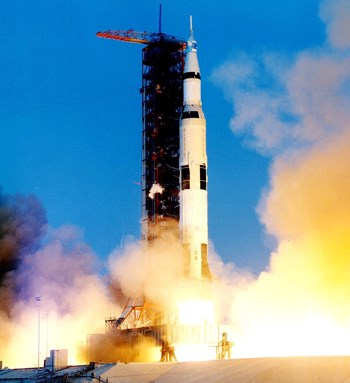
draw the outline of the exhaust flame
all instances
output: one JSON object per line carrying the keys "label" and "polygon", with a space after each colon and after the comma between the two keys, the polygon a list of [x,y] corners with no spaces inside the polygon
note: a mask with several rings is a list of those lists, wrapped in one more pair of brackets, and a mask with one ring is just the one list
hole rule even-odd
{"label": "exhaust flame", "polygon": [[206,323],[209,324],[215,324],[215,315],[214,302],[207,300],[190,300],[188,301],[184,300],[177,303],[178,311],[178,320],[180,324],[189,324],[198,325]]}

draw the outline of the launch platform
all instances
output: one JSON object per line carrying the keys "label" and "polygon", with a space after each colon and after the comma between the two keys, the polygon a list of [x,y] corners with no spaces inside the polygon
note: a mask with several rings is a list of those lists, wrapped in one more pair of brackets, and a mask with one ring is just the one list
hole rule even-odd
{"label": "launch platform", "polygon": [[27,383],[48,382],[59,383],[67,381],[67,376],[70,382],[79,383],[121,383],[179,383],[200,383],[204,382],[237,383],[245,382],[266,383],[308,383],[312,382],[329,383],[343,383],[350,382],[350,356],[305,356],[303,357],[281,357],[237,359],[201,362],[169,363],[139,363],[97,364],[93,366],[74,366],[52,373],[47,371],[34,369],[6,369],[0,370],[0,383]]}

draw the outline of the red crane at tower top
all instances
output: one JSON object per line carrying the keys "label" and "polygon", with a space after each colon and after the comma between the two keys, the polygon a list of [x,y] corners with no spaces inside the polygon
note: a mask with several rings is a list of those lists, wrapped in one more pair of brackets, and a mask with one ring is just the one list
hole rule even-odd
{"label": "red crane at tower top", "polygon": [[96,33],[98,37],[111,39],[128,42],[136,43],[145,44],[145,45],[162,41],[171,41],[171,42],[183,44],[183,50],[186,46],[186,42],[182,39],[179,39],[174,36],[162,33],[162,24],[161,20],[162,16],[161,6],[160,4],[159,15],[159,32],[149,32],[145,31],[143,32],[135,31],[134,29],[122,30],[109,30],[102,32],[101,31]]}
{"label": "red crane at tower top", "polygon": [[102,32],[97,32],[96,34],[98,37],[136,43],[145,44],[145,45],[163,40],[169,40],[175,42],[182,42],[182,40],[178,39],[174,36],[169,35],[159,32],[160,33],[141,32],[131,29],[127,30],[118,30],[114,31],[110,30]]}

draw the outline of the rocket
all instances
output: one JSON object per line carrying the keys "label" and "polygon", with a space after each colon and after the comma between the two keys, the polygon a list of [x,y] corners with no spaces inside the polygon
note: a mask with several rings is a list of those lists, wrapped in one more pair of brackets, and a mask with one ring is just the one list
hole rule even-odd
{"label": "rocket", "polygon": [[192,28],[192,17],[190,17],[190,34],[187,44],[183,76],[183,109],[180,121],[180,157],[179,161],[180,175],[180,234],[184,251],[184,265],[186,274],[190,277],[195,279],[210,278],[211,276],[207,258],[208,250],[208,217],[207,168],[206,139],[206,120],[202,109],[201,94],[201,78],[197,55],[197,45]]}

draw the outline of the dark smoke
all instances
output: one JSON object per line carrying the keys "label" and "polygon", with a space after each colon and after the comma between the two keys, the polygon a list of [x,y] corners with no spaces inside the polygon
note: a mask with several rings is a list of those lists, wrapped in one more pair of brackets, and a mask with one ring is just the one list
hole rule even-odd
{"label": "dark smoke", "polygon": [[20,266],[23,259],[24,255],[33,253],[37,250],[44,235],[47,221],[45,211],[40,201],[32,194],[27,196],[22,194],[8,195],[4,194],[0,188],[0,315],[5,315],[10,318],[11,312],[11,308],[15,300],[20,288],[16,280],[16,271]]}

